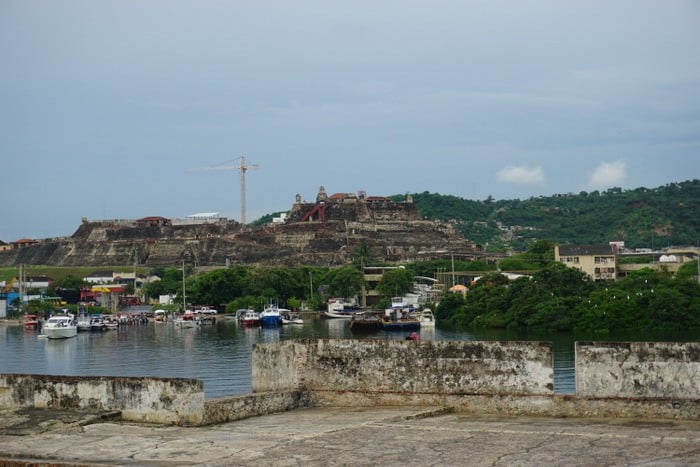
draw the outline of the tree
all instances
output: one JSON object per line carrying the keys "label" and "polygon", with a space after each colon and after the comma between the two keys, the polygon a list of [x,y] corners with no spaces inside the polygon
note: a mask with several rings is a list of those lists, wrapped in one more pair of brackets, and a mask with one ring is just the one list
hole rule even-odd
{"label": "tree", "polygon": [[365,285],[363,273],[355,267],[348,266],[332,269],[325,278],[325,282],[327,293],[331,296],[338,296],[347,299],[357,296]]}
{"label": "tree", "polygon": [[198,276],[195,283],[190,297],[192,302],[206,304],[219,305],[231,302],[235,298],[244,294],[248,278],[247,272],[244,268],[238,267],[233,268],[223,269],[217,270]]}
{"label": "tree", "polygon": [[366,264],[374,257],[374,253],[370,245],[363,239],[353,250],[353,263],[363,269]]}
{"label": "tree", "polygon": [[68,303],[75,304],[80,300],[80,295],[81,289],[87,284],[84,280],[73,275],[69,275],[53,283],[55,294]]}
{"label": "tree", "polygon": [[402,296],[411,289],[413,281],[413,275],[406,269],[400,266],[400,268],[389,270],[384,273],[376,288],[379,292],[385,296]]}

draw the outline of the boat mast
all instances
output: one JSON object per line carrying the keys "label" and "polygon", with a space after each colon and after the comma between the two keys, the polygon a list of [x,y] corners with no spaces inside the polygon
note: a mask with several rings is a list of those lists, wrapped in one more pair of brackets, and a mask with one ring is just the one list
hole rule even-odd
{"label": "boat mast", "polygon": [[182,281],[183,301],[183,314],[186,310],[186,302],[185,281],[185,262],[183,259],[182,263],[183,267],[182,268]]}

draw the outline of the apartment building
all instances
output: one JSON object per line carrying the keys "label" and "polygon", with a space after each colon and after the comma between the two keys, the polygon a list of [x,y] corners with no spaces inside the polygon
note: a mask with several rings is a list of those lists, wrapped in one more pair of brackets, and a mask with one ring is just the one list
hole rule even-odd
{"label": "apartment building", "polygon": [[615,245],[604,244],[599,245],[555,245],[555,261],[561,262],[570,267],[578,269],[585,273],[595,281],[610,280],[615,280],[617,276],[617,253]]}

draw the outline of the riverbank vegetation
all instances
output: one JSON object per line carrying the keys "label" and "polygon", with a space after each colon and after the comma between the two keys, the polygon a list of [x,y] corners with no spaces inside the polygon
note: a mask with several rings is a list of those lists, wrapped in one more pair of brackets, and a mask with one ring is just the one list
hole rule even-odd
{"label": "riverbank vegetation", "polygon": [[700,287],[692,271],[697,266],[696,262],[687,263],[674,279],[667,273],[644,268],[614,282],[592,282],[580,271],[552,261],[530,277],[523,277],[510,281],[501,273],[490,273],[472,285],[467,295],[451,294],[444,297],[436,311],[438,322],[461,330],[479,328],[540,329],[605,334],[618,331],[674,330],[700,329]]}

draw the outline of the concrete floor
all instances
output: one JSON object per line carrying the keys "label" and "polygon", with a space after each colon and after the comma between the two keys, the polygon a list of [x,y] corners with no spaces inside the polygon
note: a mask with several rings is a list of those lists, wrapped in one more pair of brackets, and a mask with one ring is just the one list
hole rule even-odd
{"label": "concrete floor", "polygon": [[612,465],[700,465],[700,422],[665,421],[651,422],[624,420],[593,420],[587,419],[478,417],[444,412],[439,409],[409,407],[405,408],[370,407],[366,408],[318,408],[298,410],[206,427],[161,427],[129,424],[104,418],[83,419],[62,414],[52,417],[44,413],[42,421],[31,421],[32,413],[0,412],[0,465],[132,465],[155,466],[200,465],[330,466],[343,465],[417,465],[436,466],[459,465],[479,466],[544,465],[589,466]]}

